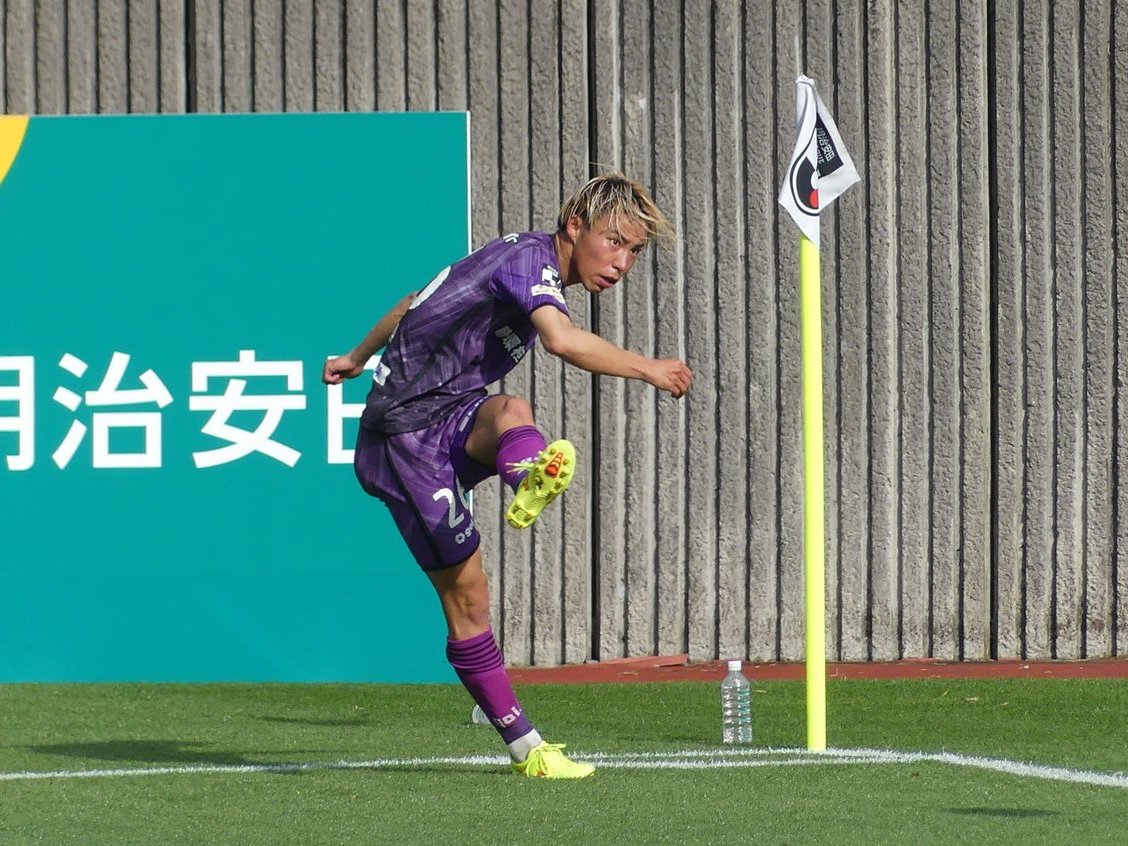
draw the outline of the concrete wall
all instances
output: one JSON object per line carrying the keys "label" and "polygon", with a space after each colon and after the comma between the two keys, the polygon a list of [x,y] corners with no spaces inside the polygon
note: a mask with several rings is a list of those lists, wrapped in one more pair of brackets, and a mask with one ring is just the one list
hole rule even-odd
{"label": "concrete wall", "polygon": [[687,357],[697,376],[691,397],[678,403],[643,385],[590,377],[540,353],[503,385],[534,400],[543,429],[573,438],[586,462],[566,500],[529,534],[501,530],[501,492],[488,485],[477,495],[498,628],[511,664],[544,663],[683,651],[695,657],[801,658],[803,649],[801,412],[796,234],[774,202],[793,139],[796,42],[862,173],[862,183],[840,198],[823,225],[828,654],[845,659],[1089,656],[1122,654],[1128,646],[1128,487],[1120,483],[1128,421],[1119,408],[1128,386],[1128,79],[1128,5],[1112,0],[903,3],[550,0],[358,2],[0,0],[0,106],[9,113],[470,109],[473,118],[474,242],[516,229],[551,226],[560,198],[599,164],[622,168],[648,184],[680,229],[678,246],[650,253],[624,287],[593,302],[569,295],[574,318],[616,342],[650,354]]}

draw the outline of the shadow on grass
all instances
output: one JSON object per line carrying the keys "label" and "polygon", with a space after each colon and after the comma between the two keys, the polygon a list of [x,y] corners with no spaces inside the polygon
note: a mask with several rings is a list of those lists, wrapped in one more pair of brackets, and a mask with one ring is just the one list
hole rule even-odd
{"label": "shadow on grass", "polygon": [[[426,773],[493,775],[511,776],[508,766],[487,767],[465,764],[393,764],[385,766],[366,766],[355,764],[314,763],[307,766],[302,761],[252,759],[242,753],[207,750],[202,743],[165,740],[121,740],[115,741],[37,745],[22,747],[29,751],[42,754],[123,763],[143,763],[163,765],[236,766],[275,768],[274,773],[280,775],[297,775],[334,770],[379,773]],[[320,750],[303,750],[302,755],[337,755],[340,751]],[[295,755],[295,750],[288,750],[278,755]],[[273,753],[257,753],[264,756]]]}
{"label": "shadow on grass", "polygon": [[[243,753],[207,749],[207,744],[190,741],[160,740],[112,740],[93,742],[36,745],[23,748],[36,753],[94,760],[121,762],[142,762],[156,764],[243,766],[257,766],[268,765],[273,762],[251,759]],[[293,750],[287,750],[284,754],[293,754]],[[304,754],[313,754],[307,750]]]}
{"label": "shadow on grass", "polygon": [[397,764],[377,767],[349,767],[348,770],[367,772],[375,774],[384,773],[401,775],[408,774],[472,775],[476,777],[503,777],[509,779],[514,778],[515,774],[507,765],[500,764],[487,766],[467,764],[441,764],[401,765]]}
{"label": "shadow on grass", "polygon": [[976,807],[974,808],[956,808],[948,809],[950,813],[968,816],[980,816],[1017,819],[1026,818],[1045,818],[1059,816],[1060,812],[1035,809]]}
{"label": "shadow on grass", "polygon": [[289,717],[261,716],[254,716],[253,719],[266,722],[320,727],[339,728],[348,728],[353,727],[360,728],[374,726],[375,722],[371,719],[366,717],[347,719],[316,719]]}

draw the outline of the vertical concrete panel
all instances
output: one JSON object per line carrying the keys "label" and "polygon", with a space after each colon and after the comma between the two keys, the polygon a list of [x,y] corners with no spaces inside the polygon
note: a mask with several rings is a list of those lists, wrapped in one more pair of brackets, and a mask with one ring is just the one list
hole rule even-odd
{"label": "vertical concrete panel", "polygon": [[[680,95],[682,75],[681,14],[677,3],[658,3],[653,6],[652,106],[653,112],[653,196],[678,231],[677,242],[652,246],[646,260],[653,263],[656,307],[655,348],[658,356],[686,358],[685,322],[687,293],[682,282],[684,252],[679,247],[685,231],[683,211],[684,182],[683,101]],[[687,501],[685,484],[686,416],[687,400],[675,402],[662,398],[657,404],[656,476],[663,481],[657,488],[657,511],[660,517],[654,528],[657,584],[656,647],[659,654],[680,654],[687,649],[686,607],[687,603],[686,543]]]}
{"label": "vertical concrete panel", "polygon": [[376,71],[376,19],[373,4],[364,0],[346,0],[344,11],[345,42],[344,47],[345,73],[344,108],[350,111],[369,111],[375,109],[376,99],[375,89]]}
{"label": "vertical concrete panel", "polygon": [[313,112],[315,100],[314,63],[316,53],[313,0],[292,0],[284,4],[282,40],[283,86],[282,110],[287,111]]}
{"label": "vertical concrete panel", "polygon": [[117,114],[129,112],[129,90],[127,4],[126,0],[102,0],[97,5],[97,71],[98,113]]}
{"label": "vertical concrete panel", "polygon": [[1085,9],[1080,62],[1083,76],[1080,117],[1083,130],[1081,220],[1084,264],[1085,416],[1084,446],[1085,508],[1082,547],[1084,553],[1082,657],[1110,655],[1113,639],[1114,469],[1111,461],[1115,454],[1114,423],[1115,379],[1115,242],[1110,236],[1113,232],[1113,139],[1110,65],[1106,59],[1112,35],[1110,27],[1112,17],[1108,3],[1094,3]]}
{"label": "vertical concrete panel", "polygon": [[996,366],[995,399],[996,478],[995,605],[996,653],[998,658],[1014,658],[1022,656],[1023,628],[1024,495],[1025,428],[1026,422],[1024,364],[1025,355],[1024,206],[1022,174],[1024,118],[1022,111],[1023,81],[1021,30],[1018,2],[996,3],[995,67],[997,172],[996,215]]}
{"label": "vertical concrete panel", "polygon": [[68,87],[67,110],[69,114],[91,114],[98,111],[98,75],[97,71],[98,41],[98,31],[95,9],[89,4],[71,4],[67,8],[66,42],[67,52],[67,83]]}
{"label": "vertical concrete panel", "polygon": [[254,64],[255,40],[253,32],[252,0],[229,0],[220,4],[219,9],[222,16],[219,30],[222,41],[222,56],[223,86],[222,97],[217,110],[225,112],[250,112],[256,109],[256,69]]}
{"label": "vertical concrete panel", "polygon": [[[598,659],[620,657],[626,654],[627,558],[623,503],[626,495],[625,404],[625,386],[621,380],[605,377],[594,377],[593,509],[594,531],[593,564],[598,585],[599,644]],[[618,0],[607,0],[590,5],[593,66],[594,110],[597,116],[594,130],[595,146],[592,152],[597,172],[624,168],[623,63],[625,59],[621,26],[623,18]],[[622,288],[592,301],[594,332],[620,347],[625,344]]]}
{"label": "vertical concrete panel", "polygon": [[930,99],[929,190],[932,248],[930,252],[932,350],[933,468],[932,622],[934,657],[959,658],[961,625],[960,612],[960,450],[961,408],[960,379],[960,295],[958,175],[958,36],[956,3],[947,0],[929,5],[929,87]]}
{"label": "vertical concrete panel", "polygon": [[[626,496],[625,414],[625,385],[618,379],[595,377],[593,381],[593,472],[594,568],[598,585],[599,659],[621,657],[627,653],[627,610],[629,603],[626,565],[627,545],[623,504]],[[624,19],[619,0],[610,0],[590,6],[591,28],[595,101],[596,124],[593,157],[596,172],[623,168],[626,126],[623,111],[625,92],[623,87],[625,54],[621,27]],[[594,331],[619,347],[625,344],[622,289],[605,298],[591,298]]]}
{"label": "vertical concrete panel", "polygon": [[286,79],[285,56],[285,10],[280,3],[252,3],[252,9],[252,110],[259,112],[279,112],[285,109],[285,89]]}
{"label": "vertical concrete panel", "polygon": [[130,112],[154,113],[160,111],[161,61],[160,25],[157,6],[152,0],[129,0],[127,8],[127,105]]}
{"label": "vertical concrete panel", "polygon": [[1022,7],[1023,83],[1024,146],[1022,163],[1025,206],[1025,259],[1026,420],[1025,505],[1026,514],[1025,601],[1025,630],[1024,657],[1046,657],[1051,654],[1052,622],[1051,599],[1054,563],[1054,450],[1053,429],[1054,387],[1053,383],[1054,361],[1052,222],[1052,187],[1050,103],[1048,3],[1027,1]]}
{"label": "vertical concrete panel", "polygon": [[[1124,468],[1128,450],[1128,354],[1128,294],[1128,251],[1120,249],[1115,252],[1113,286],[1116,292],[1115,305],[1116,349],[1116,378],[1114,472],[1116,500],[1113,504],[1116,533],[1112,563],[1113,571],[1115,631],[1113,641],[1113,653],[1121,655],[1128,651],[1128,479]],[[1113,3],[1112,69],[1113,73],[1113,137],[1118,140],[1113,149],[1114,185],[1113,244],[1123,244],[1128,237],[1128,144],[1123,142],[1128,136],[1128,4]]]}
{"label": "vertical concrete panel", "polygon": [[339,0],[316,0],[314,14],[314,77],[313,108],[318,111],[342,111],[345,107],[344,93],[346,82],[344,26],[343,8]]}
{"label": "vertical concrete panel", "polygon": [[398,2],[383,2],[376,4],[375,21],[376,53],[376,94],[375,109],[382,111],[402,111],[407,108],[406,85],[406,25],[403,6]]}
{"label": "vertical concrete panel", "polygon": [[9,108],[8,73],[8,67],[10,60],[10,52],[15,39],[8,33],[7,28],[9,17],[8,4],[7,0],[0,0],[0,110],[5,114],[13,113],[14,109]]}
{"label": "vertical concrete panel", "polygon": [[[560,45],[555,0],[531,0],[529,8],[529,102],[531,150],[535,151],[530,164],[531,226],[540,231],[553,231],[556,213],[560,203],[561,166],[559,113],[560,107],[559,67]],[[565,562],[562,542],[564,510],[554,506],[543,514],[533,530],[532,585],[532,661],[538,664],[559,664],[562,658],[564,608],[562,602]],[[571,436],[563,427],[562,361],[540,347],[534,352],[531,395],[538,424],[549,440]],[[577,458],[586,466],[586,454]],[[568,498],[577,493],[569,488]]]}
{"label": "vertical concrete panel", "polygon": [[442,0],[436,4],[436,78],[437,98],[436,105],[439,110],[463,110],[467,108],[468,52],[468,21],[466,0]]}
{"label": "vertical concrete panel", "polygon": [[39,114],[62,114],[67,112],[66,70],[66,9],[63,0],[40,0],[35,5],[34,47],[35,63],[35,112]]}
{"label": "vertical concrete panel", "polygon": [[486,4],[471,3],[468,8],[469,90],[468,105],[471,115],[472,191],[473,202],[472,239],[474,246],[479,246],[501,233],[499,185],[500,141],[498,54],[499,47],[497,11]]}
{"label": "vertical concrete panel", "polygon": [[991,455],[990,430],[990,359],[991,351],[988,163],[987,26],[985,6],[975,0],[963,0],[959,7],[959,168],[960,308],[961,480],[960,484],[961,630],[960,658],[982,660],[990,657],[990,547],[991,533],[990,497]]}
{"label": "vertical concrete panel", "polygon": [[[778,563],[778,593],[776,597],[776,613],[779,619],[776,651],[780,660],[801,660],[805,652],[805,605],[803,504],[804,500],[802,423],[801,314],[799,264],[799,233],[786,213],[777,207],[779,248],[774,267],[777,286],[776,338],[773,351],[778,363],[778,411],[775,449],[778,456],[779,509],[777,513]],[[785,167],[795,143],[795,72],[793,56],[795,39],[802,36],[802,10],[793,4],[777,4],[776,39],[777,50],[775,95],[778,99],[776,133],[778,154],[776,167]]]}
{"label": "vertical concrete panel", "polygon": [[34,47],[35,43],[35,8],[32,0],[8,0],[4,13],[3,29],[5,38],[4,51],[4,109],[6,114],[28,114],[36,111],[36,92]]}
{"label": "vertical concrete panel", "polygon": [[[785,158],[791,153],[776,145],[778,126],[794,122],[794,104],[785,99],[777,102],[772,43],[765,35],[775,25],[773,3],[746,4],[742,26],[743,70],[743,133],[740,139],[744,169],[745,231],[742,240],[746,263],[737,277],[744,288],[742,307],[746,324],[746,353],[747,447],[744,470],[747,476],[747,583],[745,587],[748,610],[746,649],[749,660],[765,661],[777,658],[779,576],[778,571],[778,404],[779,372],[777,352],[778,323],[777,236],[777,184]],[[778,224],[784,228],[783,244],[793,245],[795,229],[784,215]]]}
{"label": "vertical concrete panel", "polygon": [[688,444],[686,462],[688,512],[687,529],[688,647],[691,658],[714,657],[717,653],[717,484],[717,400],[718,372],[716,364],[716,234],[713,218],[713,186],[714,162],[712,98],[715,81],[711,59],[712,9],[706,0],[687,0],[683,12],[684,50],[684,137],[686,154],[683,232],[684,282],[688,293],[686,323],[688,364],[694,372],[696,384],[687,399]]}
{"label": "vertical concrete panel", "polygon": [[[678,402],[642,381],[617,380],[615,387],[623,396],[624,415],[616,428],[621,432],[624,499],[617,503],[625,546],[625,655],[654,654],[656,638],[655,619],[658,592],[655,527],[658,523],[655,429],[658,404]],[[621,12],[622,42],[622,63],[623,171],[649,188],[653,183],[652,84],[651,3],[647,0],[624,0]],[[654,249],[651,245],[639,258],[625,281],[600,297],[601,323],[604,315],[603,307],[611,298],[619,303],[624,347],[650,357],[656,352]],[[601,390],[612,386],[611,380],[602,379]],[[605,414],[600,428],[610,423]]]}
{"label": "vertical concrete panel", "polygon": [[436,30],[435,11],[432,3],[408,3],[406,9],[406,102],[408,110],[432,111],[436,109],[437,92],[436,79],[437,62],[436,49]]}
{"label": "vertical concrete panel", "polygon": [[[559,191],[562,200],[588,179],[588,88],[586,0],[559,0],[560,46],[560,98],[561,180]],[[594,468],[589,461],[571,487],[562,507],[564,530],[562,541],[565,565],[562,598],[564,609],[563,660],[572,664],[591,657],[593,620],[592,593],[591,496]],[[564,367],[562,377],[564,404],[561,411],[562,429],[574,443],[579,454],[590,457],[593,453],[591,400],[593,388],[592,376],[576,368]],[[590,297],[572,287],[568,301],[573,323],[587,328],[591,323]]]}
{"label": "vertical concrete panel", "polygon": [[920,4],[901,0],[896,7],[897,44],[896,109],[898,116],[896,150],[897,279],[899,306],[899,392],[900,434],[895,446],[900,503],[899,596],[899,638],[902,657],[923,657],[929,655],[928,605],[931,496],[928,447],[931,428],[929,385],[930,350],[927,344],[929,332],[928,220],[927,121],[927,61],[925,47],[926,14]]}
{"label": "vertical concrete panel", "polygon": [[898,617],[900,592],[899,556],[900,552],[898,446],[900,426],[899,395],[899,322],[896,193],[899,182],[896,171],[898,135],[894,62],[897,54],[893,3],[877,2],[868,5],[866,62],[869,124],[865,180],[860,190],[868,195],[869,215],[868,243],[870,392],[869,470],[870,524],[870,656],[876,660],[890,660],[900,657]]}
{"label": "vertical concrete panel", "polygon": [[224,98],[223,61],[225,47],[222,36],[223,12],[216,0],[202,0],[189,6],[189,33],[191,77],[188,81],[187,109],[191,111],[208,112],[222,111]]}
{"label": "vertical concrete panel", "polygon": [[[525,231],[531,227],[529,98],[528,19],[524,0],[505,0],[498,7],[498,41],[500,102],[500,204],[502,232]],[[502,535],[503,588],[502,603],[503,635],[507,657],[511,663],[528,664],[532,656],[533,532],[519,532],[506,528]],[[501,385],[501,393],[532,399],[531,364],[526,362],[506,376]]]}
{"label": "vertical concrete panel", "polygon": [[182,113],[188,108],[187,53],[190,35],[187,28],[187,14],[184,0],[162,0],[158,4],[157,34],[158,46],[157,64],[159,81],[158,86],[158,108],[159,112]]}
{"label": "vertical concrete panel", "polygon": [[717,262],[715,272],[718,335],[717,388],[719,453],[718,462],[718,653],[720,657],[744,658],[748,652],[749,608],[748,585],[749,554],[748,549],[749,440],[748,433],[747,328],[749,321],[746,299],[747,284],[746,243],[744,210],[743,89],[742,23],[739,5],[721,2],[714,5],[713,43],[714,71],[713,131],[716,154],[714,177]]}
{"label": "vertical concrete panel", "polygon": [[593,174],[621,164],[616,157],[621,149],[621,118],[618,100],[622,57],[619,47],[619,17],[617,0],[596,0],[587,6],[590,65],[588,71],[592,100],[589,104],[589,130],[593,144],[592,157]]}
{"label": "vertical concrete panel", "polygon": [[[866,24],[862,9],[854,7],[849,10],[840,9],[837,41],[838,81],[835,89],[836,121],[845,138],[849,139],[864,182],[836,199],[837,263],[826,279],[838,289],[838,358],[833,376],[838,386],[839,424],[838,509],[835,521],[839,538],[838,589],[841,659],[866,660],[869,656],[869,413],[869,294],[866,237],[868,223],[867,176],[865,166],[869,153],[869,129],[865,121],[866,108],[865,93],[866,56],[864,51]],[[781,508],[785,516],[794,509],[802,494],[801,480],[785,488]],[[781,313],[798,315],[797,289],[781,298]],[[798,368],[798,345],[790,345],[781,360],[784,368]],[[780,421],[784,436],[802,423],[797,411]],[[801,454],[785,452],[781,480]],[[781,387],[781,407],[799,390],[797,380],[794,387]],[[801,566],[793,555],[784,558],[784,568]],[[781,253],[792,255],[795,247],[782,247]],[[791,652],[786,657],[800,657]]]}
{"label": "vertical concrete panel", "polygon": [[1081,157],[1080,91],[1077,10],[1068,4],[1054,3],[1051,11],[1052,54],[1052,168],[1053,228],[1052,249],[1055,295],[1054,301],[1056,394],[1055,399],[1055,457],[1056,539],[1054,601],[1055,626],[1054,657],[1077,658],[1081,654],[1083,551],[1084,435],[1084,356],[1082,288]]}

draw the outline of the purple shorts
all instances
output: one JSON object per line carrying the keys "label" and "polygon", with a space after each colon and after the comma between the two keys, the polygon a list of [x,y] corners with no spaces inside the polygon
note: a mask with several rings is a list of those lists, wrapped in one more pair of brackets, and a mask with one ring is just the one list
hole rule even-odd
{"label": "purple shorts", "polygon": [[354,466],[358,480],[366,492],[384,502],[417,562],[424,571],[439,570],[460,564],[478,549],[480,539],[468,504],[468,492],[481,481],[497,473],[496,468],[474,461],[464,449],[481,404],[489,397],[476,397],[443,419],[424,429],[398,434],[385,434],[360,427],[354,457]]}

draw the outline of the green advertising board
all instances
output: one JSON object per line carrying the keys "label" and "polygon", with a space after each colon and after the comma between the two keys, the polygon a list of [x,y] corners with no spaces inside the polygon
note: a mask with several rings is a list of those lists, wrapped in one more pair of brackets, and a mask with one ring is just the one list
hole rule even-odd
{"label": "green advertising board", "polygon": [[470,249],[466,113],[66,117],[0,118],[0,681],[451,681],[440,607],[381,504],[358,488],[350,452],[369,379],[329,388],[319,381],[324,358],[348,351],[398,299]]}

